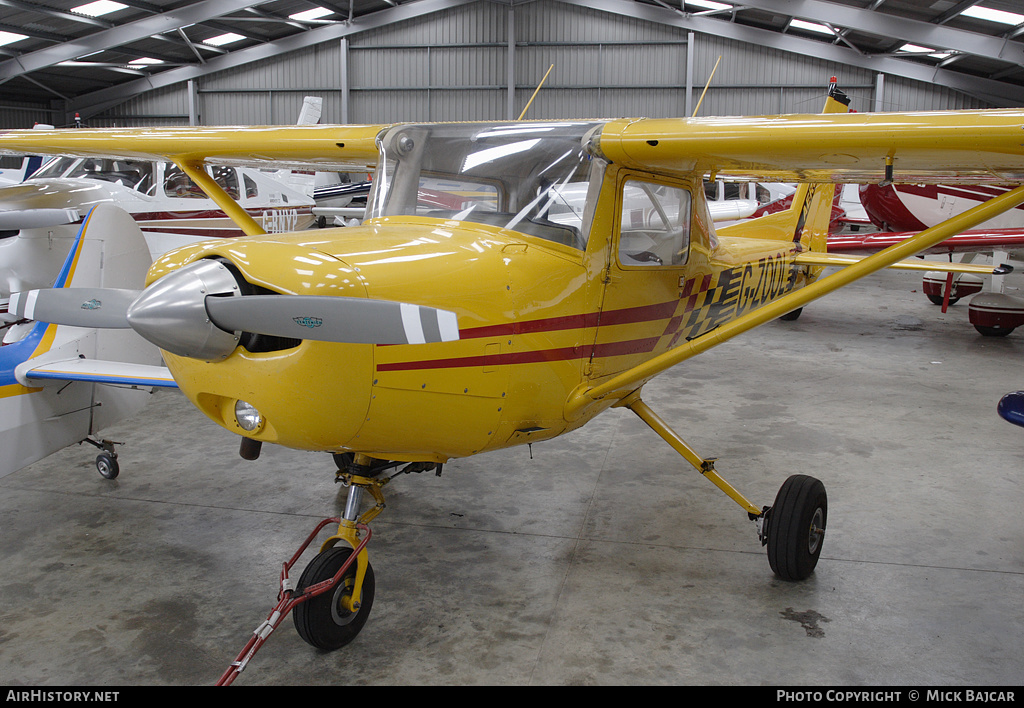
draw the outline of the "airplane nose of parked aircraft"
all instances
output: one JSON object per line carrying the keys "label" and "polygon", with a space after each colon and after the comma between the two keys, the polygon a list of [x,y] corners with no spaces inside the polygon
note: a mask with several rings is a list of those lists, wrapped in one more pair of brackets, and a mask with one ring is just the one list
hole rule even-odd
{"label": "airplane nose of parked aircraft", "polygon": [[336,451],[351,446],[367,416],[373,382],[375,345],[457,341],[458,327],[455,313],[403,302],[370,298],[360,269],[302,239],[267,237],[229,243],[210,243],[180,251],[154,265],[148,286],[128,310],[130,326],[163,350],[167,364],[185,394],[212,420],[244,437],[306,449]]}

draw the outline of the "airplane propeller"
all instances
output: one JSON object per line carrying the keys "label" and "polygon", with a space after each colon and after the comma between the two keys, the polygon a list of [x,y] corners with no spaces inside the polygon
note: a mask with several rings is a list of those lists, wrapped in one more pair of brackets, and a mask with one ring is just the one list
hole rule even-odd
{"label": "airplane propeller", "polygon": [[105,288],[55,288],[12,293],[9,305],[10,312],[27,319],[82,327],[123,329],[129,327],[126,317],[126,311],[133,301],[140,295],[142,291]]}
{"label": "airplane propeller", "polygon": [[243,333],[343,343],[416,344],[458,340],[459,336],[455,312],[406,303],[353,297],[264,294],[243,294],[237,277],[223,262],[203,259],[168,274],[143,291],[96,288],[44,289],[12,294],[9,311],[23,318],[64,325],[99,328],[130,328],[161,349],[182,356],[208,360],[225,358],[235,349]]}

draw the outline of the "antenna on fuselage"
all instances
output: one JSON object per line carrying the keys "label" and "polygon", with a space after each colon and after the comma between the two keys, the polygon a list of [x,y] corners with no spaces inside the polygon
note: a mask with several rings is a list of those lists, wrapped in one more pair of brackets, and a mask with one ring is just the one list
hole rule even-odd
{"label": "antenna on fuselage", "polygon": [[720,54],[706,83],[701,95],[691,117],[695,117],[699,109],[708,88],[716,70],[721,58]]}
{"label": "antenna on fuselage", "polygon": [[541,81],[521,113],[517,120],[522,120],[536,96],[540,90],[554,66],[552,63]]}

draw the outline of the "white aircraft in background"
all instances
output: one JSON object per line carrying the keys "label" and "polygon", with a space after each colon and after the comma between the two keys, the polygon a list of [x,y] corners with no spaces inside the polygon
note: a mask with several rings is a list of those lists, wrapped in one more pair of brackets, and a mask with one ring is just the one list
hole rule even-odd
{"label": "white aircraft in background", "polygon": [[[747,218],[754,218],[789,208],[797,185],[785,183],[747,182],[735,182],[718,179],[714,181],[705,181],[705,194],[717,224],[722,227]],[[847,228],[855,231],[872,225],[860,201],[857,185],[847,184],[837,188],[830,231],[834,233]],[[735,216],[729,214],[730,207],[734,212]]]}
{"label": "white aircraft in background", "polygon": [[[154,259],[171,249],[205,239],[241,236],[242,232],[186,174],[174,164],[135,160],[60,157],[49,161],[20,184],[0,188],[0,233],[9,236],[24,229],[68,227],[74,230],[91,208],[101,203],[114,203],[131,214],[140,225]],[[267,233],[284,232],[304,229],[313,224],[312,196],[289,185],[276,174],[217,165],[208,169],[213,179],[246,210]]]}
{"label": "white aircraft in background", "polygon": [[[112,442],[92,438],[100,430],[141,409],[154,386],[176,386],[161,364],[157,348],[127,330],[110,330],[38,324],[15,316],[10,294],[35,288],[66,287],[140,289],[151,263],[170,250],[203,240],[239,237],[244,233],[178,166],[170,162],[101,158],[55,157],[18,183],[0,187],[0,476],[7,475],[74,442],[87,442],[102,449],[96,461],[99,472],[110,479],[118,475],[117,455]],[[205,168],[211,180],[225,190],[265,233],[278,233],[306,229],[314,223],[312,181],[289,171],[214,166]],[[110,363],[129,364],[130,376],[113,376]],[[82,309],[103,308],[103,298],[83,298]]]}
{"label": "white aircraft in background", "polygon": [[[55,287],[84,287],[81,309],[100,312],[110,297],[91,297],[88,290],[105,287],[129,290],[140,286],[152,261],[149,247],[132,215],[106,201],[95,207],[81,224],[23,229],[0,241],[0,477],[9,474],[70,444],[87,441],[103,450],[96,460],[99,472],[110,479],[118,475],[117,456],[111,441],[96,441],[89,436],[142,408],[153,386],[175,386],[168,372],[162,368],[158,350],[127,329],[99,329],[50,325],[14,316],[19,299],[10,297],[27,283],[47,283]],[[121,362],[117,376],[104,362]]]}

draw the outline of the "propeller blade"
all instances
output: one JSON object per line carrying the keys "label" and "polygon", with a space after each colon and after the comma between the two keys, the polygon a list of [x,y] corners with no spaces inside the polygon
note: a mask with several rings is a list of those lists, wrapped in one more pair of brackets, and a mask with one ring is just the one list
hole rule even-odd
{"label": "propeller blade", "polygon": [[457,340],[459,336],[456,316],[453,312],[405,303],[360,298],[292,295],[250,295],[241,297],[206,297],[206,308],[212,322],[225,331],[240,331],[308,340],[353,343],[394,344],[418,344]]}
{"label": "propeller blade", "polygon": [[127,309],[141,293],[135,290],[100,288],[58,288],[25,291],[11,294],[9,312],[27,319],[50,323],[80,327],[125,329],[130,327],[126,317]]}
{"label": "propeller blade", "polygon": [[75,223],[81,219],[80,213],[77,209],[65,208],[38,208],[0,211],[0,230],[17,230],[33,228],[41,228]]}

